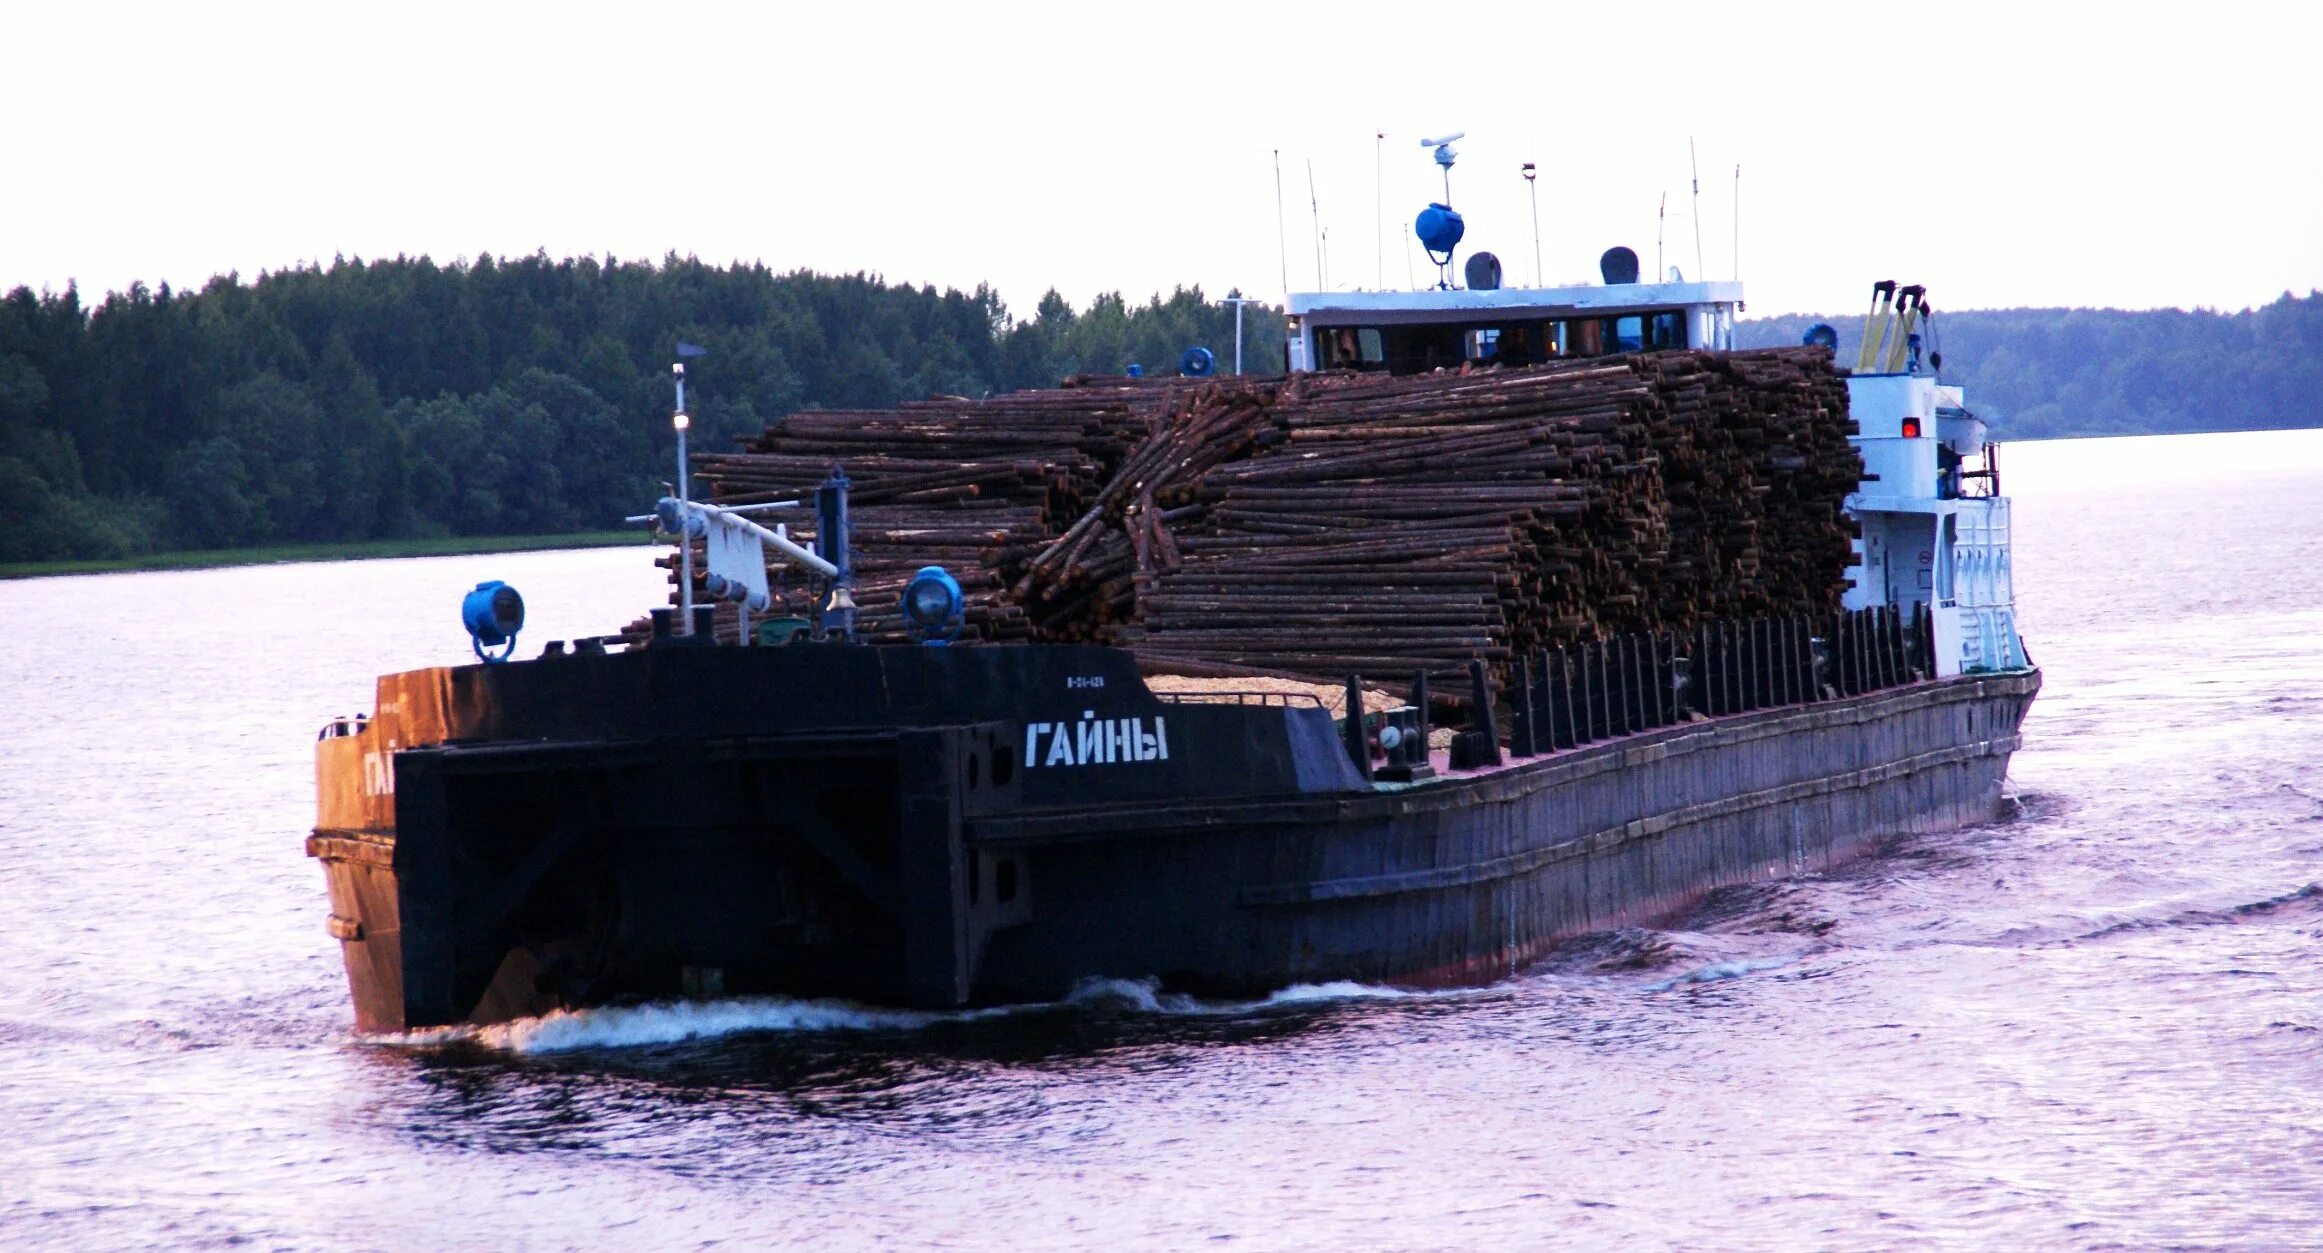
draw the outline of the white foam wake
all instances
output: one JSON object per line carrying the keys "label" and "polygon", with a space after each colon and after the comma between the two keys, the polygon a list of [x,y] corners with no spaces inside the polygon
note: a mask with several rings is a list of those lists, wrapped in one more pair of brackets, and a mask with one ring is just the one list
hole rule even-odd
{"label": "white foam wake", "polygon": [[873,1007],[845,1001],[761,997],[653,1003],[563,1011],[486,1026],[459,1025],[373,1038],[371,1042],[404,1047],[433,1047],[464,1041],[515,1055],[544,1054],[588,1049],[645,1047],[763,1032],[829,1032],[918,1030],[928,1026],[1055,1010],[1065,1006],[1108,1007],[1161,1015],[1236,1016],[1279,1007],[1342,1001],[1407,999],[1443,995],[1343,981],[1288,986],[1256,1001],[1206,1001],[1181,994],[1161,992],[1156,980],[1092,979],[1079,984],[1063,1001],[947,1011],[916,1011]]}
{"label": "white foam wake", "polygon": [[1789,966],[1801,960],[1806,953],[1771,957],[1738,959],[1713,963],[1659,982],[1645,985],[1644,991],[1655,992],[1669,991],[1681,986],[1728,981],[1763,971]]}
{"label": "white foam wake", "polygon": [[1405,1000],[1445,994],[1345,981],[1291,985],[1254,1001],[1208,1001],[1183,994],[1159,992],[1157,981],[1102,978],[1083,980],[1065,1000],[1071,1004],[1109,1004],[1149,1013],[1180,1015],[1227,1016],[1246,1014],[1283,1006],[1351,1000]]}

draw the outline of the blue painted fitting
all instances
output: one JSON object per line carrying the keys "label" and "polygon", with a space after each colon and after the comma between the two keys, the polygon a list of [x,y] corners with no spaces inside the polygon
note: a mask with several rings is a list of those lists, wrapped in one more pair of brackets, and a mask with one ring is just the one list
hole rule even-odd
{"label": "blue painted fitting", "polygon": [[902,594],[902,610],[907,627],[921,642],[933,645],[947,644],[959,631],[964,621],[964,593],[955,578],[941,566],[931,565],[920,569],[907,584]]}
{"label": "blue painted fitting", "polygon": [[1431,203],[1418,216],[1415,222],[1415,230],[1425,249],[1432,253],[1450,254],[1464,236],[1464,221],[1458,212],[1443,204]]}
{"label": "blue painted fitting", "polygon": [[[517,590],[498,579],[478,583],[462,600],[462,621],[471,637],[474,650],[479,659],[488,662],[505,661],[514,651],[516,637],[523,625],[525,614],[523,601]],[[486,648],[504,648],[498,655],[486,653]]]}

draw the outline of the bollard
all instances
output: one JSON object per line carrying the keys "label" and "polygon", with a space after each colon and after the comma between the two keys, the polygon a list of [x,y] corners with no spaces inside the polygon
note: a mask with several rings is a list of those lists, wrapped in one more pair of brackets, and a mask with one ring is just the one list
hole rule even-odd
{"label": "bollard", "polygon": [[1358,773],[1368,782],[1373,778],[1373,773],[1369,738],[1365,726],[1363,690],[1359,674],[1349,673],[1346,682],[1346,704],[1343,729],[1345,747]]}
{"label": "bollard", "polygon": [[1500,765],[1501,761],[1492,691],[1484,663],[1480,660],[1471,660],[1468,666],[1472,692],[1469,727],[1454,738],[1451,766],[1456,769],[1471,769]]}
{"label": "bollard", "polygon": [[1518,660],[1518,673],[1512,677],[1512,715],[1509,753],[1513,756],[1526,757],[1537,755],[1534,721],[1533,686],[1530,658],[1520,656]]}

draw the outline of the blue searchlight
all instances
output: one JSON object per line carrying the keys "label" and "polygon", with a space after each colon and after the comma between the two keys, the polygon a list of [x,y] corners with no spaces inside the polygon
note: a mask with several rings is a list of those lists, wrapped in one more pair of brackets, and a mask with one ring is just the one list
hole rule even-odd
{"label": "blue searchlight", "polygon": [[964,622],[964,595],[956,579],[941,566],[931,565],[920,569],[904,588],[902,609],[907,627],[918,642],[930,645],[944,645],[957,635]]}
{"label": "blue searchlight", "polygon": [[1445,204],[1432,202],[1416,217],[1414,229],[1430,259],[1439,269],[1439,289],[1449,289],[1450,264],[1455,249],[1464,236],[1464,221],[1459,213]]}
{"label": "blue searchlight", "polygon": [[[1441,203],[1431,203],[1418,216],[1415,222],[1415,232],[1425,248],[1439,265],[1444,264],[1464,236],[1464,221],[1458,212]],[[1444,259],[1437,259],[1433,254],[1443,254]]]}
{"label": "blue searchlight", "polygon": [[[472,646],[479,659],[487,663],[497,663],[507,661],[515,650],[517,633],[522,629],[525,614],[523,601],[517,590],[498,579],[478,583],[464,598],[462,605],[463,623],[471,636]],[[497,654],[487,652],[487,648],[501,648]]]}

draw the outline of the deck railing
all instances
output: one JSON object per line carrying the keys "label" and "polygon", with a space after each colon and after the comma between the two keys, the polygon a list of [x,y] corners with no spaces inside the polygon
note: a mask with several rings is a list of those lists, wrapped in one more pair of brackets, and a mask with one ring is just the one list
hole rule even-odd
{"label": "deck railing", "polygon": [[1688,635],[1661,633],[1622,636],[1572,649],[1540,650],[1519,660],[1505,687],[1512,710],[1512,752],[1545,751],[1673,724],[1698,714],[1711,717],[1848,696],[1924,679],[1933,673],[1931,623],[1923,606],[1907,617],[1890,607],[1841,612],[1828,620],[1791,616],[1705,623]]}
{"label": "deck railing", "polygon": [[1481,665],[1472,666],[1469,728],[1455,747],[1455,769],[1498,760],[1501,741],[1494,705],[1508,706],[1506,750],[1512,756],[1532,756],[1692,720],[1847,697],[1926,679],[1934,674],[1932,617],[1917,605],[1908,616],[1890,607],[1841,612],[1829,618],[1791,617],[1706,622],[1690,633],[1660,632],[1617,636],[1572,648],[1540,649],[1518,655],[1495,692]]}
{"label": "deck railing", "polygon": [[1288,707],[1295,705],[1320,708],[1325,706],[1324,701],[1314,693],[1250,690],[1209,691],[1155,692],[1154,696],[1167,704],[1222,704]]}

